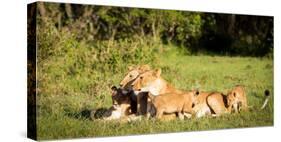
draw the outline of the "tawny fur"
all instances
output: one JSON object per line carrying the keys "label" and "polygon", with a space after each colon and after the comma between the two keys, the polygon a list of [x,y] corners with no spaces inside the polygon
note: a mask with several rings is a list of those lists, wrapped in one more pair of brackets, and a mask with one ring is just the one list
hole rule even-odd
{"label": "tawny fur", "polygon": [[226,95],[221,94],[223,93],[215,92],[199,92],[199,94],[196,98],[194,110],[196,114],[197,117],[202,117],[208,115],[219,116],[226,113],[237,112],[241,110],[247,110],[248,107],[247,102],[247,98],[244,89],[241,85],[237,85]]}
{"label": "tawny fur", "polygon": [[[178,94],[183,94],[187,93],[183,91],[177,89],[167,82],[160,76],[161,74],[161,70],[159,69],[155,70],[153,70],[147,71],[139,75],[132,84],[133,91],[134,89],[136,93],[145,92],[149,92],[150,94],[150,96],[156,96],[160,95],[162,96],[171,95],[171,99],[170,97],[171,102],[177,102],[177,99],[173,99],[173,97],[177,97]],[[161,115],[161,108],[158,110],[157,106],[154,107],[157,109],[158,118],[159,116],[159,111],[160,113],[160,117],[162,117],[163,113]],[[153,115],[153,109],[151,109],[147,111],[151,113],[147,115]],[[167,99],[167,103],[162,105],[162,106],[166,105],[170,105],[168,100]],[[192,104],[193,99],[192,101],[190,98],[189,102],[190,100],[189,104]],[[177,112],[180,117],[182,117],[181,113],[179,113]],[[184,114],[189,117],[191,116],[186,113]],[[152,103],[155,105],[153,101]],[[148,109],[150,108],[152,107],[148,107]]]}
{"label": "tawny fur", "polygon": [[193,110],[197,118],[202,117],[206,115],[211,115],[211,108],[208,106],[207,101],[207,97],[211,94],[208,92],[199,92],[199,95],[197,95],[194,103],[195,106],[194,106]]}
{"label": "tawny fur", "polygon": [[217,92],[213,92],[215,93],[211,93],[207,98],[207,103],[213,113],[217,116],[219,116],[223,114],[230,113],[229,107],[226,104],[226,96],[221,93]]}
{"label": "tawny fur", "polygon": [[132,83],[134,79],[136,79],[140,74],[150,70],[150,66],[148,65],[140,65],[138,66],[133,67],[133,66],[128,67],[128,71],[129,70],[125,77],[124,78],[120,83],[120,87],[124,89],[130,89],[131,85],[131,83]]}
{"label": "tawny fur", "polygon": [[173,93],[169,94],[163,94],[155,96],[149,93],[149,96],[153,105],[153,106],[156,110],[156,118],[158,119],[162,119],[163,114],[166,114],[177,113],[181,120],[182,119],[183,119],[185,113],[192,114],[192,110],[195,92],[196,91],[190,91],[190,92],[182,94]]}

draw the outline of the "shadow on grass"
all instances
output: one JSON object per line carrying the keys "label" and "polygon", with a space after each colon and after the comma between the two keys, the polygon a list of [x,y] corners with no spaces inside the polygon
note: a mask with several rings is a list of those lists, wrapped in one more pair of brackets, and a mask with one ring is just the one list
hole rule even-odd
{"label": "shadow on grass", "polygon": [[65,114],[69,117],[77,119],[89,119],[87,120],[101,119],[104,115],[107,110],[106,108],[99,108],[95,110],[85,109],[84,109],[79,112],[74,112],[64,111],[66,112]]}

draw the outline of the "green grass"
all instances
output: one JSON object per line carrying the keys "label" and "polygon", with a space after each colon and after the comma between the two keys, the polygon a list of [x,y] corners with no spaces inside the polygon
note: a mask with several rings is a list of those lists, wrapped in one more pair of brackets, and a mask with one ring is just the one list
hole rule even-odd
{"label": "green grass", "polygon": [[80,137],[95,137],[124,135],[147,134],[166,132],[192,131],[247,127],[268,126],[273,126],[273,93],[268,107],[263,110],[259,110],[263,100],[263,93],[266,88],[273,92],[273,63],[272,59],[265,58],[243,57],[211,56],[202,55],[194,56],[183,55],[178,49],[171,47],[163,47],[161,52],[158,53],[153,61],[144,61],[149,64],[154,68],[161,68],[163,78],[164,78],[179,89],[188,90],[195,88],[199,88],[206,91],[218,91],[225,92],[235,85],[240,84],[245,85],[249,105],[254,107],[250,111],[237,114],[226,115],[218,118],[204,118],[198,119],[194,118],[187,120],[175,120],[166,122],[151,120],[145,120],[126,123],[115,121],[110,122],[94,121],[90,120],[87,111],[104,107],[108,108],[111,104],[110,95],[110,89],[111,85],[117,85],[125,75],[127,71],[126,66],[132,62],[126,61],[116,63],[116,70],[109,68],[106,70],[100,70],[93,67],[98,62],[93,62],[94,58],[90,55],[95,52],[95,49],[78,47],[77,49],[73,48],[72,51],[65,51],[65,54],[54,56],[39,63],[38,68],[38,92],[37,103],[38,109],[37,113],[38,135],[38,139],[42,140],[47,139],[58,139]]}

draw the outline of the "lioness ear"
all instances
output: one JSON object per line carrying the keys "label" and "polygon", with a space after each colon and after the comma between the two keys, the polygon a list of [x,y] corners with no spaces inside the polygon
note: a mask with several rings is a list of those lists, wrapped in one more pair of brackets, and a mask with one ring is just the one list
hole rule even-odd
{"label": "lioness ear", "polygon": [[155,75],[158,77],[160,77],[161,73],[161,69],[156,69],[155,71]]}
{"label": "lioness ear", "polygon": [[128,70],[133,70],[135,68],[132,66],[128,66]]}
{"label": "lioness ear", "polygon": [[150,66],[146,64],[147,65],[143,65],[139,67],[139,70],[143,71],[147,71],[150,70]]}

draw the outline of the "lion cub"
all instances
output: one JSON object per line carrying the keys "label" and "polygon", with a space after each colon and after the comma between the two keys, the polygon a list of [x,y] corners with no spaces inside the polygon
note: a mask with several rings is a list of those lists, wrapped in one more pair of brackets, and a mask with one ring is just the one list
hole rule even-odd
{"label": "lion cub", "polygon": [[239,85],[236,86],[228,93],[227,98],[227,104],[229,108],[232,111],[236,112],[236,113],[241,111],[242,110],[244,111],[248,109],[247,98],[245,91],[243,86]]}
{"label": "lion cub", "polygon": [[165,114],[177,113],[179,118],[184,120],[184,116],[189,117],[190,117],[192,113],[192,109],[194,100],[194,95],[198,93],[197,91],[190,91],[190,92],[182,94],[173,93],[169,94],[163,94],[155,96],[150,93],[148,94],[150,99],[153,106],[156,110],[156,117],[157,119],[161,119],[164,113]]}
{"label": "lion cub", "polygon": [[112,92],[112,96],[111,94],[112,100],[112,105],[104,114],[104,120],[109,120],[120,119],[121,117],[125,117],[130,115],[131,114],[130,107],[131,107],[130,105],[131,101],[127,91],[120,88],[118,88],[115,86],[114,86],[111,88]]}

